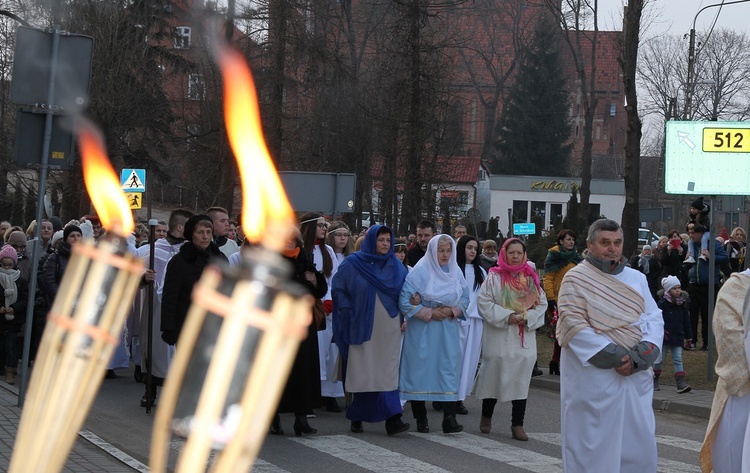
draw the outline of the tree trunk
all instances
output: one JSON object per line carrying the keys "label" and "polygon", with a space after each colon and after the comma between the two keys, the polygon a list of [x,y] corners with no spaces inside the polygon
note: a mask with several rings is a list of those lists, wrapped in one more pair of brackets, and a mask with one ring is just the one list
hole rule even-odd
{"label": "tree trunk", "polygon": [[267,144],[270,154],[278,163],[281,159],[283,131],[282,124],[284,85],[285,57],[288,13],[288,5],[286,0],[269,0],[269,39],[271,46],[270,101],[267,125]]}
{"label": "tree trunk", "polygon": [[408,16],[410,28],[408,42],[410,58],[410,106],[408,118],[408,146],[405,169],[403,210],[400,228],[402,234],[416,231],[416,225],[420,219],[422,198],[421,191],[422,186],[421,165],[422,134],[421,111],[421,97],[420,76],[421,68],[420,45],[420,5],[419,0],[412,0],[409,6]]}
{"label": "tree trunk", "polygon": [[623,254],[628,256],[634,253],[637,247],[637,237],[639,225],[640,167],[640,159],[641,123],[638,113],[636,87],[636,77],[640,22],[644,4],[644,0],[630,0],[625,15],[625,24],[624,39],[618,60],[623,71],[623,81],[627,104],[626,111],[628,120],[625,150],[625,160],[624,175],[626,199],[621,221],[624,233],[624,243]]}

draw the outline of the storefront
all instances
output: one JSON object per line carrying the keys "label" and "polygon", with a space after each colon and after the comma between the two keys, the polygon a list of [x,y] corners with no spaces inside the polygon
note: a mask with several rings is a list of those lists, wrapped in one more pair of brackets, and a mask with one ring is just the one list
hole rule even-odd
{"label": "storefront", "polygon": [[[574,189],[579,190],[581,178],[563,178],[524,176],[491,176],[490,181],[491,215],[499,218],[498,227],[504,235],[508,234],[512,223],[520,223],[536,221],[541,217],[544,229],[548,229],[556,220],[566,215],[568,203]],[[625,200],[624,180],[607,180],[593,179],[591,183],[590,206],[593,215],[602,215],[620,223]]]}

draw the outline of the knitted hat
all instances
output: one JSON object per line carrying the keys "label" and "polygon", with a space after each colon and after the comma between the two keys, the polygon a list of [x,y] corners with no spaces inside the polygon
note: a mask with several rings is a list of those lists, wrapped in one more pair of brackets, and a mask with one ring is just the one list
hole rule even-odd
{"label": "knitted hat", "polygon": [[703,197],[704,196],[701,196],[698,198],[690,204],[690,206],[699,210],[702,210],[704,206]]}
{"label": "knitted hat", "polygon": [[51,246],[54,248],[57,242],[63,238],[63,230],[58,230],[60,231],[55,232],[52,237],[51,240]]}
{"label": "knitted hat", "polygon": [[210,227],[213,228],[213,221],[208,215],[202,214],[191,216],[186,222],[184,228],[184,238],[188,241],[192,241],[192,237],[195,230],[197,223],[201,221],[207,221]]}
{"label": "knitted hat", "polygon": [[12,245],[21,246],[26,246],[27,242],[26,236],[24,232],[16,230],[9,235],[8,244]]}
{"label": "knitted hat", "polygon": [[75,225],[69,225],[64,228],[63,233],[63,241],[67,241],[68,238],[71,233],[76,232],[77,232],[82,235],[82,233],[81,228]]}
{"label": "knitted hat", "polygon": [[642,247],[642,250],[652,250],[652,247],[651,246],[647,244]]}
{"label": "knitted hat", "polygon": [[53,229],[55,232],[63,229],[62,221],[61,221],[60,217],[56,216],[53,216],[49,218],[50,223],[52,223],[53,227]]}
{"label": "knitted hat", "polygon": [[662,286],[665,292],[669,291],[676,286],[681,286],[680,280],[675,276],[670,276],[663,278],[661,281]]}
{"label": "knitted hat", "polygon": [[18,256],[16,251],[12,246],[5,244],[0,251],[0,261],[4,258],[11,258],[14,262],[16,265],[18,261]]}

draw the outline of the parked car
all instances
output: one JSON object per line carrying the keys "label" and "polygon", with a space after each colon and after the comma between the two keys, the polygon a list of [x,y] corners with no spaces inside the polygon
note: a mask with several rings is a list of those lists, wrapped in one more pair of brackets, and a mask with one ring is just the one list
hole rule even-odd
{"label": "parked car", "polygon": [[660,236],[656,234],[650,230],[646,228],[638,228],[638,251],[642,250],[643,246],[647,244],[653,246],[657,244]]}

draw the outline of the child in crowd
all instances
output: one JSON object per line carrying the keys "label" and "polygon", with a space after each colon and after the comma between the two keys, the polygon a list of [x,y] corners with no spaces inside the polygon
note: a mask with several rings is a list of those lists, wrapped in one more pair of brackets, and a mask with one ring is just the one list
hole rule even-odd
{"label": "child in crowd", "polygon": [[654,391],[660,390],[659,379],[663,362],[666,357],[667,352],[671,352],[677,386],[677,393],[688,393],[692,388],[686,383],[686,374],[683,367],[682,356],[683,345],[692,340],[688,293],[681,290],[680,280],[675,276],[668,276],[661,280],[663,290],[659,292],[660,298],[657,304],[662,311],[664,322],[664,340],[662,350],[662,362],[654,364]]}
{"label": "child in crowd", "polygon": [[[701,196],[690,204],[689,215],[689,220],[686,225],[686,229],[690,224],[697,225],[701,225],[708,230],[703,235],[701,241],[701,253],[698,259],[705,260],[707,259],[705,251],[708,251],[708,243],[710,236],[710,216],[709,218],[710,207],[703,202],[703,197]],[[688,264],[695,263],[694,256],[688,251],[684,263]]]}

